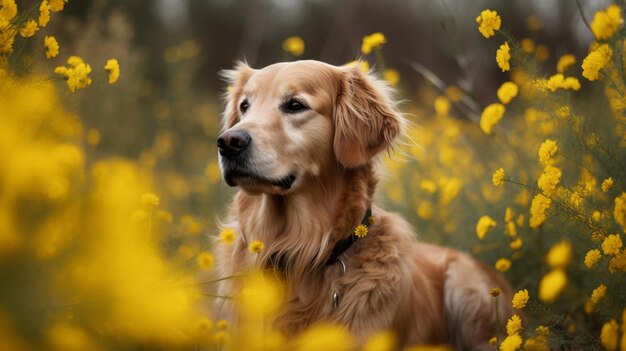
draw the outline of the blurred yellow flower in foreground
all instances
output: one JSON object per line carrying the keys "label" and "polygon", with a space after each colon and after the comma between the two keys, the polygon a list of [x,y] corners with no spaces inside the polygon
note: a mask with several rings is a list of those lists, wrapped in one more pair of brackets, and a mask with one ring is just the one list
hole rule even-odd
{"label": "blurred yellow flower in foreground", "polygon": [[551,247],[547,255],[546,261],[551,268],[565,268],[571,261],[571,255],[572,257],[571,248],[571,243],[568,241],[561,241]]}
{"label": "blurred yellow flower in foreground", "polygon": [[596,39],[602,40],[612,37],[615,32],[619,30],[623,23],[623,19],[621,13],[621,8],[617,5],[614,4],[609,6],[604,10],[599,11],[595,13],[593,20],[590,25],[592,31]]}
{"label": "blurred yellow flower in foreground", "polygon": [[482,35],[486,38],[488,38],[495,35],[495,31],[499,30],[501,26],[501,19],[497,12],[487,9],[482,11],[476,19],[476,23],[479,25],[478,29]]}
{"label": "blurred yellow flower in foreground", "polygon": [[551,303],[555,301],[565,288],[567,284],[567,275],[563,269],[558,268],[551,271],[543,276],[539,284],[539,299],[546,303]]}
{"label": "blurred yellow flower in foreground", "polygon": [[600,340],[602,344],[606,350],[611,351],[617,350],[619,333],[619,326],[616,320],[613,319],[605,323],[602,327],[600,336]]}
{"label": "blurred yellow flower in foreground", "polygon": [[350,333],[344,328],[339,326],[327,324],[319,324],[308,328],[305,332],[298,336],[294,342],[294,350],[299,351],[317,351],[321,350],[332,351],[348,351],[353,350],[354,346]]}
{"label": "blurred yellow flower in foreground", "polygon": [[200,268],[208,270],[213,268],[215,264],[215,259],[212,253],[207,251],[204,251],[198,255],[197,260],[198,265]]}
{"label": "blurred yellow flower in foreground", "polygon": [[147,206],[157,206],[160,204],[160,200],[158,196],[153,193],[146,193],[141,196],[140,201],[142,205]]}
{"label": "blurred yellow flower in foreground", "polygon": [[304,53],[305,49],[305,45],[304,40],[300,37],[296,36],[292,36],[287,38],[283,41],[282,46],[283,50],[288,52],[295,56],[300,56]]}
{"label": "blurred yellow flower in foreground", "polygon": [[230,228],[224,228],[220,233],[220,238],[221,242],[228,245],[232,244],[235,240],[236,236],[234,230]]}

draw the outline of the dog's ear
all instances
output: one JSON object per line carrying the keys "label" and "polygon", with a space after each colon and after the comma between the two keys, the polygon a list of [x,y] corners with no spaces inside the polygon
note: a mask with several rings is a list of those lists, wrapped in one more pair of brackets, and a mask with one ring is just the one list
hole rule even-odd
{"label": "dog's ear", "polygon": [[391,88],[385,83],[367,73],[362,72],[359,64],[355,67],[341,67],[342,75],[334,113],[335,132],[334,137],[334,150],[338,161],[346,167],[357,167],[366,163],[376,154],[392,146],[394,139],[400,134],[403,123],[403,118],[396,108],[391,95]]}
{"label": "dog's ear", "polygon": [[239,118],[238,105],[242,92],[242,88],[255,71],[255,70],[248,66],[247,62],[237,61],[233,69],[220,71],[220,75],[227,85],[224,99],[226,103],[226,107],[223,114],[223,130],[228,129],[237,123]]}

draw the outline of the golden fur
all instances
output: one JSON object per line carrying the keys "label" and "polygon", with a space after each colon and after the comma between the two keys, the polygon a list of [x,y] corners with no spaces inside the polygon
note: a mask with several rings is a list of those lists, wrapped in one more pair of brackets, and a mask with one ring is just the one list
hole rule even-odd
{"label": "golden fur", "polygon": [[[396,332],[400,346],[439,343],[449,343],[457,349],[483,349],[495,332],[495,309],[489,290],[494,287],[502,288],[500,320],[505,321],[510,315],[511,289],[500,275],[461,252],[418,242],[410,225],[398,215],[386,212],[372,203],[377,182],[376,155],[390,147],[402,131],[405,122],[397,109],[387,86],[371,75],[362,73],[359,68],[337,67],[314,61],[300,61],[272,65],[257,71],[241,63],[233,70],[224,72],[229,85],[223,131],[244,130],[251,136],[247,166],[268,179],[280,179],[293,173],[295,180],[289,189],[254,178],[241,177],[230,180],[240,187],[224,226],[234,228],[238,240],[232,245],[220,245],[217,249],[219,274],[228,276],[257,267],[274,267],[283,272],[287,287],[286,303],[275,323],[286,335],[295,335],[314,323],[323,321],[338,323],[347,327],[360,344],[376,331],[391,330]],[[341,257],[348,271],[342,276],[340,264],[325,265],[335,244],[351,235],[368,207],[376,219],[365,238],[357,241]],[[295,97],[309,108],[294,114],[282,112],[279,104]],[[226,280],[219,287],[219,295],[231,295],[237,293],[233,280]],[[267,247],[259,254],[251,254],[246,247],[254,240],[261,240]],[[227,300],[219,308],[228,318],[235,318],[235,313]],[[339,307],[334,308],[332,291],[340,292]],[[245,111],[239,107],[245,99],[248,107]],[[223,173],[227,161],[220,158]]]}

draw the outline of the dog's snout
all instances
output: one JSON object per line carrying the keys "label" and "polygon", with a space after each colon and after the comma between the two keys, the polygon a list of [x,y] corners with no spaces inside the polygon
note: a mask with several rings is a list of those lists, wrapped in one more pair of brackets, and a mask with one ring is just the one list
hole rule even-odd
{"label": "dog's snout", "polygon": [[232,130],[224,133],[218,137],[217,141],[217,145],[220,155],[226,157],[231,157],[236,156],[243,151],[249,146],[251,139],[250,134],[245,131],[241,130]]}

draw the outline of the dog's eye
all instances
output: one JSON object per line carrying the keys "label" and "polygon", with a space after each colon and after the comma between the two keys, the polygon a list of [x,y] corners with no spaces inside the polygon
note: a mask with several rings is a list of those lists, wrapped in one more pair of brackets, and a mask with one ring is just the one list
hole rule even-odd
{"label": "dog's eye", "polygon": [[240,103],[239,108],[241,112],[241,113],[245,113],[248,110],[249,106],[249,102],[246,100],[245,100]]}
{"label": "dog's eye", "polygon": [[308,107],[298,100],[292,99],[283,104],[280,109],[285,113],[294,114],[308,109]]}

